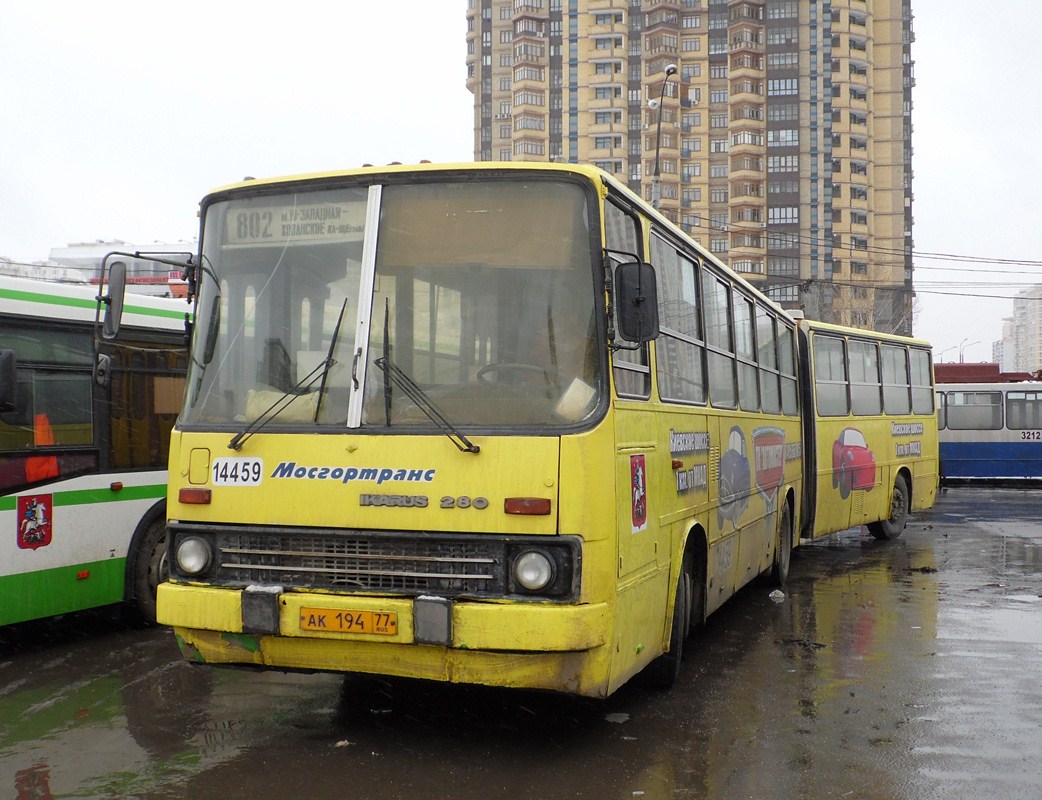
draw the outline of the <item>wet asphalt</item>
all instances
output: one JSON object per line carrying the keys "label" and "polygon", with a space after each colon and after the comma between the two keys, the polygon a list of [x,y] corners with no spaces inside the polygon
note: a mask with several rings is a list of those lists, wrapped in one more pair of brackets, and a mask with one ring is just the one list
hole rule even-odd
{"label": "wet asphalt", "polygon": [[0,629],[0,799],[82,798],[178,800],[296,798],[458,798],[462,800],[586,798],[697,798],[766,800],[808,798],[1038,800],[1042,791],[1042,491],[956,487],[942,492],[933,511],[915,516],[901,539],[882,543],[856,528],[797,550],[783,599],[771,600],[769,587],[750,586],[727,604],[689,644],[681,678],[669,693],[628,685],[605,702],[524,692],[369,678],[214,670],[183,664],[168,629],[128,627],[107,611]]}

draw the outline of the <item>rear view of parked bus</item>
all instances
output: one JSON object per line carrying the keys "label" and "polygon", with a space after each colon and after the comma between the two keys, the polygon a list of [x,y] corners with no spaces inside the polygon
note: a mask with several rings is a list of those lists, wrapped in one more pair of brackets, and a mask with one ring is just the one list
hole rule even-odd
{"label": "rear view of parked bus", "polygon": [[784,579],[799,511],[801,447],[794,320],[704,252],[613,178],[588,166],[483,164],[453,166],[389,167],[238,184],[204,198],[195,328],[186,397],[172,440],[169,521],[171,581],[159,587],[159,621],[172,625],[186,659],[201,663],[371,673],[606,696],[639,672],[663,686],[675,679],[686,634],[739,588],[761,573]]}
{"label": "rear view of parked bus", "polygon": [[95,336],[97,289],[0,276],[0,531],[0,624],[4,625],[131,600],[145,619],[155,619],[155,589],[163,556],[166,476],[169,436],[183,395],[185,360],[185,315],[189,307],[182,301],[136,296],[125,303],[125,331],[118,344]]}
{"label": "rear view of parked bus", "polygon": [[937,391],[939,410],[941,473],[944,481],[1004,482],[1017,483],[1042,480],[1042,382],[958,384],[938,384]]}
{"label": "rear view of parked bus", "polygon": [[902,534],[909,512],[932,507],[938,485],[937,422],[934,410],[933,372],[928,342],[804,320],[800,322],[801,376],[805,418],[806,474],[804,512],[800,536],[808,539],[865,524],[874,537],[887,540]]}

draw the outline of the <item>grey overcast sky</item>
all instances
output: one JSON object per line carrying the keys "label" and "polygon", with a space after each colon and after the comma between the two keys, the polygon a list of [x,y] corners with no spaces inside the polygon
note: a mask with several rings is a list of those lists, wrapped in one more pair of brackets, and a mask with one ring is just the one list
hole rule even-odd
{"label": "grey overcast sky", "polygon": [[[197,235],[196,207],[205,191],[245,177],[288,174],[394,161],[468,161],[472,159],[472,98],[465,86],[466,0],[312,1],[299,7],[260,0],[181,0],[177,3],[101,0],[89,3],[0,1],[0,255],[23,262],[45,259],[52,248],[76,242],[115,238],[135,243],[189,239]],[[941,360],[987,361],[1018,289],[1042,281],[1042,267],[986,262],[982,260],[1042,261],[1042,160],[1038,148],[1042,63],[1013,32],[1042,30],[1042,4],[1036,0],[1006,0],[984,6],[947,0],[914,0],[914,200],[917,300],[915,334],[932,341]],[[934,254],[981,258],[957,262]]]}

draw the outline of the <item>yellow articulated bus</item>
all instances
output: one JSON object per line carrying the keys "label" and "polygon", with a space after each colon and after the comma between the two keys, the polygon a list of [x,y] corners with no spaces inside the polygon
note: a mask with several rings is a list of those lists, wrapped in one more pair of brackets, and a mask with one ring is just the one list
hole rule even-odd
{"label": "yellow articulated bus", "polygon": [[891,539],[902,533],[908,512],[933,507],[939,481],[938,438],[930,344],[923,341],[804,320],[799,323],[806,477],[800,536],[807,539],[864,524],[876,539]]}
{"label": "yellow articulated bus", "polygon": [[246,182],[217,190],[203,199],[199,266],[188,282],[197,308],[185,402],[172,436],[168,503],[170,580],[158,590],[159,621],[172,625],[185,658],[198,663],[370,673],[606,696],[638,673],[659,686],[675,681],[686,635],[745,584],[762,574],[782,583],[804,514],[804,435],[799,408],[797,321],[712,257],[612,177],[590,166],[480,163],[448,166],[394,166]]}

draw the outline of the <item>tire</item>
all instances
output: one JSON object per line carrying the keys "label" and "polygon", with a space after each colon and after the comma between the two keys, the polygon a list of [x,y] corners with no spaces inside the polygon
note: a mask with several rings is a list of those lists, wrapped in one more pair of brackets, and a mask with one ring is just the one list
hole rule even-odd
{"label": "tire", "polygon": [[145,624],[152,625],[156,623],[156,593],[158,585],[169,577],[166,549],[166,528],[165,517],[161,516],[150,523],[141,536],[129,558],[132,572],[129,578],[129,594],[127,599],[132,612]]}
{"label": "tire", "polygon": [[869,531],[876,539],[883,540],[895,539],[901,535],[905,528],[909,512],[910,502],[910,495],[907,482],[903,475],[898,475],[895,480],[890,507],[890,515],[888,519],[867,524]]}
{"label": "tire", "polygon": [[679,675],[683,653],[683,644],[691,625],[690,618],[692,595],[692,580],[689,566],[686,561],[679,577],[675,594],[670,636],[669,651],[662,654],[645,667],[640,676],[640,681],[643,685],[658,689],[669,689],[674,685]]}
{"label": "tire", "polygon": [[789,571],[794,540],[793,532],[792,515],[788,504],[783,498],[776,540],[776,547],[774,559],[770,573],[770,584],[781,587],[785,584]]}

